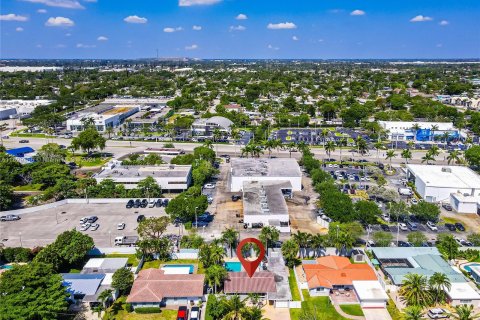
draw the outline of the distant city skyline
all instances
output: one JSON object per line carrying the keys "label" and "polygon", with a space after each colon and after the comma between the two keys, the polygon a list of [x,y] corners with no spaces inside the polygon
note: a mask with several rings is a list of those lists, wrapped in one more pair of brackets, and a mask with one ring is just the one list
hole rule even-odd
{"label": "distant city skyline", "polygon": [[471,0],[448,1],[444,0],[434,0],[391,2],[375,0],[368,1],[348,0],[317,1],[313,0],[300,1],[268,0],[143,0],[139,1],[117,0],[2,0],[0,11],[0,58],[7,59],[89,58],[102,59],[122,59],[151,58],[160,57],[185,57],[207,59],[434,59],[457,59],[480,58],[480,2]]}

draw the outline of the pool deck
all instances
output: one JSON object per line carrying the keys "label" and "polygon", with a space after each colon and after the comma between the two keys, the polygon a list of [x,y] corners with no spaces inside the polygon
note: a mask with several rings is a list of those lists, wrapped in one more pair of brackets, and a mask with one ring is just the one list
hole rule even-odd
{"label": "pool deck", "polygon": [[160,264],[159,269],[163,268],[165,266],[185,266],[189,265],[188,266],[192,265],[194,268],[192,275],[193,274],[197,274],[198,272],[198,265],[197,263],[193,263],[177,264],[166,263],[164,264]]}

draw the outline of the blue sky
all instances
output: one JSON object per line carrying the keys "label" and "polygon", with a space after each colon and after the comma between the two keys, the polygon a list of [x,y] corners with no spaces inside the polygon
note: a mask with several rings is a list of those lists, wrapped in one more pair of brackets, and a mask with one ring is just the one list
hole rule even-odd
{"label": "blue sky", "polygon": [[136,58],[155,57],[157,48],[160,57],[237,58],[317,58],[324,59],[347,58],[480,58],[480,0],[407,0],[401,1],[371,0],[182,0],[0,0],[0,58]]}

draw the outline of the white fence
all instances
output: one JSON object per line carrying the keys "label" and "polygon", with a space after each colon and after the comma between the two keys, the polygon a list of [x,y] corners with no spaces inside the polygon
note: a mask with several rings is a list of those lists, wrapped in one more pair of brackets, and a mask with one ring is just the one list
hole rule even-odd
{"label": "white fence", "polygon": [[278,308],[285,308],[296,309],[300,309],[301,307],[301,301],[275,301],[275,307]]}

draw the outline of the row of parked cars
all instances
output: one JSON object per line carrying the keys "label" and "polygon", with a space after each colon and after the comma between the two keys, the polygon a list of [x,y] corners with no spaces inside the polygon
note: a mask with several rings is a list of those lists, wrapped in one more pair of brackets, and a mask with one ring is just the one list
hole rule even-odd
{"label": "row of parked cars", "polygon": [[145,208],[148,206],[149,208],[167,206],[169,201],[168,199],[164,199],[152,200],[148,201],[147,199],[140,200],[140,199],[131,199],[127,202],[126,207],[127,209],[134,208]]}
{"label": "row of parked cars", "polygon": [[80,219],[80,231],[85,231],[89,230],[91,231],[95,231],[101,226],[95,222],[99,219],[98,218],[97,216],[87,216],[89,217],[84,217]]}
{"label": "row of parked cars", "polygon": [[[197,228],[202,227],[206,227],[213,221],[214,217],[210,212],[204,212],[204,213],[198,216],[197,215],[196,221],[192,221],[192,227]],[[174,220],[174,224],[177,228],[180,224],[182,224],[186,222],[181,219],[177,218]]]}
{"label": "row of parked cars", "polygon": [[177,313],[177,320],[197,320],[201,319],[201,311],[199,307],[195,306],[190,308],[190,315],[188,308],[185,306],[179,306]]}

